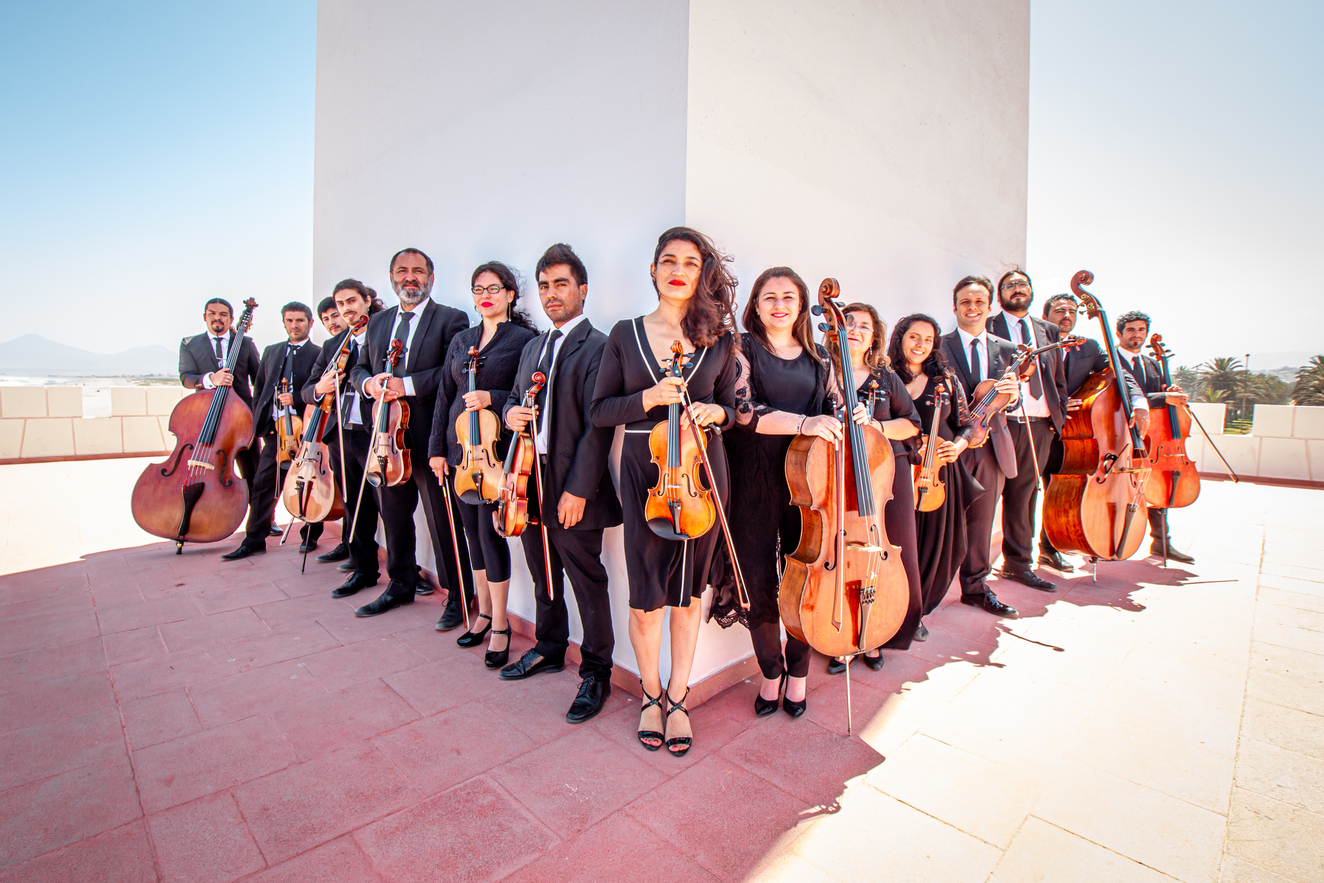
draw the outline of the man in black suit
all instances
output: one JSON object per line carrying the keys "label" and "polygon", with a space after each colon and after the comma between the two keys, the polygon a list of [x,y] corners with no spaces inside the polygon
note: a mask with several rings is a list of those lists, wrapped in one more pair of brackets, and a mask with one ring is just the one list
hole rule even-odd
{"label": "man in black suit", "polygon": [[[343,339],[343,333],[347,327],[341,316],[333,294],[322,299],[317,308],[318,319],[331,337]],[[344,561],[350,557],[346,540],[349,534],[351,513],[347,513],[342,520],[342,540],[331,550],[315,557],[318,562],[329,563]],[[330,345],[330,351],[324,346],[303,393],[304,401],[312,403],[321,397],[310,389],[321,376],[327,361],[334,352],[339,340]],[[322,440],[327,444],[337,477],[341,475],[339,465],[340,452],[339,437],[332,422],[328,421],[328,431]],[[346,499],[342,489],[341,500]]]}
{"label": "man in black suit", "polygon": [[[360,318],[381,312],[385,309],[372,290],[357,280],[347,279],[336,285],[333,302],[345,328],[327,342],[313,368],[302,396],[311,402],[325,395],[335,396],[339,385],[338,409],[324,431],[324,439],[331,451],[334,472],[341,489],[346,512],[342,545],[346,546],[348,567],[342,564],[340,569],[352,571],[345,583],[333,590],[332,597],[344,598],[377,584],[380,574],[378,547],[375,536],[379,518],[376,496],[363,482],[363,472],[369,454],[372,402],[361,396],[347,380],[361,357],[366,340],[366,328],[353,336],[348,348],[345,370],[339,374],[332,363],[346,337]],[[358,495],[361,487],[366,487],[361,500]],[[318,560],[335,560],[319,555]]]}
{"label": "man in black suit", "polygon": [[[588,413],[607,336],[592,326],[582,311],[588,289],[586,268],[568,245],[555,244],[544,253],[536,268],[540,299],[555,328],[529,342],[522,352],[516,382],[504,410],[506,424],[517,433],[531,422],[547,499],[538,500],[536,482],[530,481],[529,508],[544,524],[555,598],[549,597],[542,530],[531,524],[520,537],[535,587],[537,644],[514,663],[502,668],[499,677],[508,680],[522,679],[542,671],[561,671],[569,641],[569,621],[564,596],[564,575],[568,572],[584,631],[580,666],[581,684],[565,718],[571,723],[582,723],[599,713],[609,695],[614,639],[608,591],[608,575],[600,559],[604,529],[622,523],[622,511],[607,465],[614,432],[593,426]],[[532,385],[532,374],[541,371],[548,380],[533,409],[522,407],[523,395]]]}
{"label": "man in black suit", "polygon": [[[183,339],[180,346],[179,369],[181,384],[188,389],[213,389],[219,386],[230,386],[251,409],[252,399],[251,385],[256,378],[260,367],[260,359],[255,343],[247,335],[243,338],[233,371],[222,370],[236,335],[232,329],[233,313],[230,303],[223,298],[213,298],[205,304],[204,317],[208,332]],[[234,459],[239,472],[245,480],[252,498],[253,482],[257,469],[257,456],[254,444],[237,454]]]}
{"label": "man in black suit", "polygon": [[[1189,397],[1178,387],[1164,388],[1161,366],[1154,360],[1142,354],[1141,349],[1149,338],[1150,317],[1142,312],[1134,311],[1122,315],[1116,321],[1118,353],[1122,366],[1144,393],[1151,409],[1185,403]],[[1168,532],[1167,509],[1149,506],[1149,519],[1152,539],[1150,553],[1185,564],[1194,564],[1194,558],[1174,548]]]}
{"label": "man in black suit", "polygon": [[[462,623],[461,589],[466,600],[473,598],[471,570],[457,565],[457,558],[468,561],[463,529],[452,529],[461,522],[458,509],[428,466],[428,450],[434,406],[444,367],[445,354],[454,335],[469,326],[465,312],[434,302],[429,296],[434,280],[432,259],[413,248],[400,251],[391,260],[391,280],[400,304],[371,317],[359,361],[350,374],[350,382],[361,397],[370,400],[383,396],[387,402],[402,398],[409,406],[408,444],[412,462],[412,481],[375,490],[386,535],[389,585],[380,597],[355,611],[358,616],[375,616],[413,601],[418,577],[415,549],[414,513],[421,499],[436,561],[439,581],[449,591],[445,611],[437,627],[448,631]],[[394,371],[387,370],[386,353],[395,338],[404,343],[404,357]]]}
{"label": "man in black suit", "polygon": [[[282,307],[282,318],[288,341],[271,345],[264,351],[255,388],[257,394],[253,407],[255,442],[261,440],[261,452],[250,498],[246,536],[239,548],[222,556],[223,560],[237,560],[265,552],[277,495],[285,470],[277,464],[278,444],[276,421],[287,415],[302,417],[304,406],[301,391],[320,352],[320,347],[308,340],[312,321],[312,311],[303,303],[291,302]],[[323,525],[317,523],[301,527],[301,552],[314,549]],[[286,381],[289,392],[282,392],[282,381]]]}
{"label": "man in black suit", "polygon": [[[1037,504],[1040,470],[1053,440],[1059,436],[1065,423],[1066,384],[1060,349],[1035,357],[1035,370],[1029,379],[1021,384],[1019,406],[1007,412],[1008,426],[1016,455],[1017,474],[1006,479],[1002,496],[1003,564],[999,576],[1044,591],[1056,591],[1055,585],[1033,573],[1033,525]],[[987,324],[989,332],[1017,345],[1025,344],[1037,348],[1059,340],[1059,328],[1027,314],[1033,299],[1032,284],[1027,274],[1014,268],[999,279],[998,298],[1002,311]]]}
{"label": "man in black suit", "polygon": [[[1081,346],[1061,351],[1068,395],[1066,409],[1069,413],[1080,405],[1074,397],[1089,376],[1108,367],[1107,351],[1093,338],[1082,337]],[[1070,335],[1075,328],[1079,306],[1077,299],[1072,294],[1059,294],[1052,297],[1044,304],[1043,315],[1045,321],[1057,326],[1061,336]],[[1074,568],[1052,544],[1041,527],[1038,563],[1064,573],[1072,572]],[[1143,433],[1148,424],[1148,405],[1144,394],[1127,372],[1123,378],[1128,388],[1138,425]],[[1047,456],[1042,459],[1044,487],[1060,469],[1063,461],[1064,449],[1060,436],[1055,434]]]}
{"label": "man in black suit", "polygon": [[[1016,456],[1004,414],[1000,413],[992,417],[988,441],[982,447],[969,449],[967,462],[984,491],[967,505],[968,553],[961,567],[962,603],[978,606],[999,616],[1017,615],[1016,609],[998,600],[985,582],[991,570],[990,542],[994,514],[1007,475],[1016,476]],[[984,379],[997,378],[996,389],[1013,397],[1012,406],[1019,391],[1019,381],[1010,369],[1016,347],[985,331],[993,296],[993,283],[984,276],[967,276],[957,283],[953,293],[954,309],[958,327],[941,338],[942,351],[962,383],[968,398],[972,400],[975,386]]]}

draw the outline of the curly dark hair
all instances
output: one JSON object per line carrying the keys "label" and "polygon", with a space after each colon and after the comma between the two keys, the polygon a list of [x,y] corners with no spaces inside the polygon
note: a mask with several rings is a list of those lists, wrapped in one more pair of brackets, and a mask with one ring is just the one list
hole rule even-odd
{"label": "curly dark hair", "polygon": [[368,305],[367,315],[372,315],[384,310],[385,306],[373,289],[356,279],[349,278],[337,283],[333,290],[332,296],[342,290],[353,290],[359,294]]}
{"label": "curly dark hair", "polygon": [[[720,250],[708,237],[692,228],[677,226],[667,230],[659,237],[653,258],[654,267],[666,246],[675,241],[685,241],[695,246],[701,257],[701,270],[694,295],[681,322],[682,329],[694,346],[711,347],[725,334],[731,333],[738,347],[735,311],[737,280],[728,266],[734,259]],[[652,282],[660,298],[655,275]]]}
{"label": "curly dark hair", "polygon": [[1152,326],[1152,322],[1150,316],[1140,311],[1130,311],[1120,316],[1116,321],[1116,332],[1119,336],[1127,324],[1138,321],[1144,321],[1147,333]]}
{"label": "curly dark hair", "polygon": [[931,377],[942,377],[947,371],[947,361],[940,348],[942,329],[936,320],[928,314],[909,314],[898,320],[891,334],[887,352],[889,362],[900,378],[907,383],[914,379],[903,351],[902,341],[907,332],[914,324],[922,322],[931,325],[934,330],[934,347],[921,366],[923,373]]}
{"label": "curly dark hair", "polygon": [[485,272],[489,272],[496,276],[503,288],[513,293],[507,311],[507,320],[516,325],[537,332],[537,328],[525,310],[517,307],[520,296],[520,281],[515,271],[500,261],[489,261],[477,267],[471,275],[471,288],[475,285],[478,277]]}
{"label": "curly dark hair", "polygon": [[772,279],[783,278],[791,282],[799,292],[799,311],[792,332],[794,339],[814,360],[821,363],[822,359],[813,338],[813,316],[811,312],[807,285],[793,269],[782,265],[764,270],[754,282],[741,320],[745,329],[766,348],[768,344],[767,332],[759,315],[757,305],[762,287]]}

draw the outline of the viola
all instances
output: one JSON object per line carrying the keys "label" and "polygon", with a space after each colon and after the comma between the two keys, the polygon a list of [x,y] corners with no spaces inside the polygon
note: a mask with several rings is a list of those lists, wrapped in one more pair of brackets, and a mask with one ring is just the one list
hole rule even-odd
{"label": "viola", "polygon": [[[495,444],[500,436],[501,426],[499,418],[488,407],[464,412],[456,420],[455,428],[458,442],[463,451],[462,460],[455,470],[455,490],[461,501],[474,505],[483,502],[497,502],[501,493],[503,465],[495,452]],[[480,359],[480,352],[476,346],[469,348],[468,392],[476,392],[476,374]]]}
{"label": "viola", "polygon": [[[998,392],[996,388],[997,378],[986,378],[976,385],[971,396],[971,412],[973,423],[968,448],[978,448],[986,442],[990,431],[990,424],[994,416],[1005,409],[1014,398],[1009,394]],[[1008,369],[1022,381],[1027,381],[1034,372],[1037,356],[1053,350],[1077,347],[1083,344],[1083,338],[1069,336],[1041,347],[1033,348],[1026,344],[1019,344],[1012,362]]]}
{"label": "viola", "polygon": [[[277,436],[277,450],[276,457],[278,468],[293,461],[298,452],[303,433],[304,421],[298,417],[292,415],[286,408],[284,412],[276,422]],[[290,378],[281,378],[280,385],[280,394],[288,394],[290,390]]]}
{"label": "viola", "polygon": [[[645,516],[648,524],[655,534],[670,540],[690,540],[703,536],[714,526],[717,516],[712,488],[704,485],[699,476],[705,457],[701,447],[706,434],[699,432],[682,433],[681,424],[682,404],[673,403],[668,406],[668,419],[655,425],[650,433],[649,441],[652,463],[657,466],[659,474],[658,482],[649,492],[645,507]],[[678,340],[671,345],[672,359],[667,373],[673,377],[681,377],[684,354],[682,343]]]}
{"label": "viola", "polygon": [[[227,385],[187,395],[173,408],[168,427],[176,439],[176,447],[166,462],[149,465],[136,482],[131,500],[131,509],[137,525],[150,534],[176,542],[176,554],[182,553],[183,542],[216,542],[233,534],[243,521],[249,504],[247,483],[236,479],[233,466],[235,456],[252,444],[253,422],[249,408]],[[234,338],[222,369],[233,372],[257,302],[249,297],[236,324]]]}
{"label": "viola", "polygon": [[941,442],[939,431],[943,409],[949,398],[946,382],[942,382],[935,387],[933,395],[934,410],[930,428],[925,444],[925,451],[922,462],[914,467],[914,489],[917,511],[926,512],[934,511],[941,507],[945,500],[945,487],[941,477],[941,468],[936,459],[937,448]]}
{"label": "viola", "polygon": [[1071,288],[1090,318],[1099,320],[1109,366],[1089,376],[1075,395],[1081,407],[1068,411],[1062,437],[1064,451],[1061,472],[1052,476],[1045,499],[1043,522],[1049,540],[1059,551],[1081,554],[1093,559],[1116,560],[1129,558],[1137,551],[1146,533],[1147,509],[1145,490],[1151,473],[1144,440],[1133,424],[1133,412],[1108,319],[1099,301],[1082,286],[1093,283],[1093,273],[1082,270],[1071,279]]}
{"label": "viola", "polygon": [[849,656],[876,649],[895,636],[908,610],[909,588],[900,553],[887,536],[883,514],[884,505],[890,497],[895,465],[891,444],[877,426],[857,423],[851,418],[858,401],[838,283],[829,278],[820,285],[815,313],[828,319],[821,326],[827,340],[836,342],[838,377],[842,378],[842,402],[839,413],[847,431],[843,443],[830,442],[817,436],[797,436],[791,441],[784,468],[793,504],[799,507],[803,525],[798,546],[787,560],[778,595],[780,614],[788,632],[827,656]]}
{"label": "viola", "polygon": [[[365,481],[373,487],[388,487],[401,485],[412,479],[411,455],[404,438],[409,424],[409,407],[402,397],[385,402],[385,383],[381,392],[373,408],[373,438],[365,470]],[[391,341],[385,360],[388,373],[394,376],[403,355],[404,343],[398,337]]]}
{"label": "viola", "polygon": [[[1185,404],[1168,403],[1164,408],[1152,410],[1146,437],[1152,468],[1146,488],[1146,501],[1153,508],[1182,508],[1190,505],[1199,497],[1200,479],[1196,465],[1186,454],[1186,440],[1191,434],[1191,413]],[[1169,365],[1170,351],[1165,347],[1160,334],[1152,334],[1149,345],[1161,368],[1165,391],[1173,387]]]}
{"label": "viola", "polygon": [[[493,516],[496,530],[501,536],[509,538],[522,535],[531,518],[528,509],[528,483],[537,461],[533,435],[533,420],[512,441],[504,463],[500,497],[497,509]],[[531,385],[522,398],[522,408],[532,408],[538,394],[546,383],[546,376],[540,372],[532,374]]]}

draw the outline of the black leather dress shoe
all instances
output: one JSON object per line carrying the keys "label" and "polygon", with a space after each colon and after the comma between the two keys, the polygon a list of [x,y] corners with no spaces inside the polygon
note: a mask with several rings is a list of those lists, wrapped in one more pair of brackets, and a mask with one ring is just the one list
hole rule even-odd
{"label": "black leather dress shoe", "polygon": [[518,680],[527,678],[542,672],[558,672],[564,669],[565,665],[564,660],[554,660],[542,656],[533,649],[529,649],[516,662],[506,666],[499,671],[499,678],[506,680]]}
{"label": "black leather dress shoe", "polygon": [[332,598],[342,598],[351,596],[359,591],[377,585],[378,578],[370,578],[363,574],[355,573],[344,583],[332,592]]}
{"label": "black leather dress shoe", "polygon": [[300,554],[310,553],[316,549],[318,545],[316,541],[306,541],[300,544],[299,550]]}
{"label": "black leather dress shoe", "polygon": [[437,623],[435,627],[437,631],[450,631],[462,625],[464,620],[462,608],[457,599],[455,604],[448,603],[445,608],[442,616]]}
{"label": "black leather dress shoe", "polygon": [[567,722],[573,724],[582,723],[597,715],[602,709],[611,691],[610,683],[607,679],[587,678],[582,681],[576,696],[566,715]]}
{"label": "black leather dress shoe", "polygon": [[834,657],[829,660],[826,671],[830,675],[836,675],[845,672],[847,665],[847,661]]}
{"label": "black leather dress shoe", "polygon": [[998,600],[994,593],[986,589],[983,594],[961,594],[961,603],[979,607],[998,616],[1017,616],[1017,609]]}
{"label": "black leather dress shoe", "polygon": [[346,560],[337,566],[337,570],[343,572],[353,572],[355,569],[354,562]]}
{"label": "black leather dress shoe", "polygon": [[283,535],[283,530],[273,521],[269,530],[269,536],[274,537],[279,537]]}
{"label": "black leather dress shoe", "polygon": [[1045,580],[1028,570],[1018,571],[1003,569],[998,574],[999,578],[1012,580],[1035,589],[1046,592],[1057,592],[1057,585]]}
{"label": "black leather dress shoe", "polygon": [[392,581],[385,592],[376,599],[368,604],[355,610],[355,615],[361,617],[369,617],[379,615],[397,607],[413,603],[413,593],[406,593],[392,594],[403,587]]}
{"label": "black leather dress shoe", "polygon": [[1060,552],[1054,551],[1050,553],[1041,553],[1038,560],[1039,565],[1049,567],[1061,573],[1070,573],[1075,571],[1074,566],[1067,562]]}
{"label": "black leather dress shoe", "polygon": [[415,594],[419,596],[428,596],[434,594],[434,589],[424,576],[420,573],[415,588]]}
{"label": "black leather dress shoe", "polygon": [[[1181,552],[1173,547],[1169,541],[1166,552],[1166,558],[1171,561],[1186,564],[1192,564],[1196,562],[1193,557]],[[1150,554],[1159,557],[1163,557],[1164,553],[1163,545],[1161,541],[1157,541],[1151,544]]]}
{"label": "black leather dress shoe", "polygon": [[349,551],[347,545],[341,542],[330,551],[317,556],[315,560],[324,563],[333,563],[345,560],[349,557]]}
{"label": "black leather dress shoe", "polygon": [[927,640],[930,633],[923,621],[921,620],[918,625],[913,640],[916,642],[923,642]]}
{"label": "black leather dress shoe", "polygon": [[259,548],[252,548],[242,545],[234,551],[225,554],[220,557],[224,560],[240,560],[248,557],[252,555],[265,554],[266,550],[265,547]]}

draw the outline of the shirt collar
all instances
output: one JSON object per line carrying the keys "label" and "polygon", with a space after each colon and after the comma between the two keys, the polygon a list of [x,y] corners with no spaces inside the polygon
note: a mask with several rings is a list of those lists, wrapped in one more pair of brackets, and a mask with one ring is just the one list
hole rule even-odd
{"label": "shirt collar", "polygon": [[580,313],[579,315],[567,321],[557,329],[561,332],[562,339],[566,338],[579,324],[586,320],[586,314]]}
{"label": "shirt collar", "polygon": [[972,340],[979,340],[981,345],[987,348],[987,328],[977,336],[973,336],[958,326],[957,330],[961,339],[964,351],[968,352]]}

